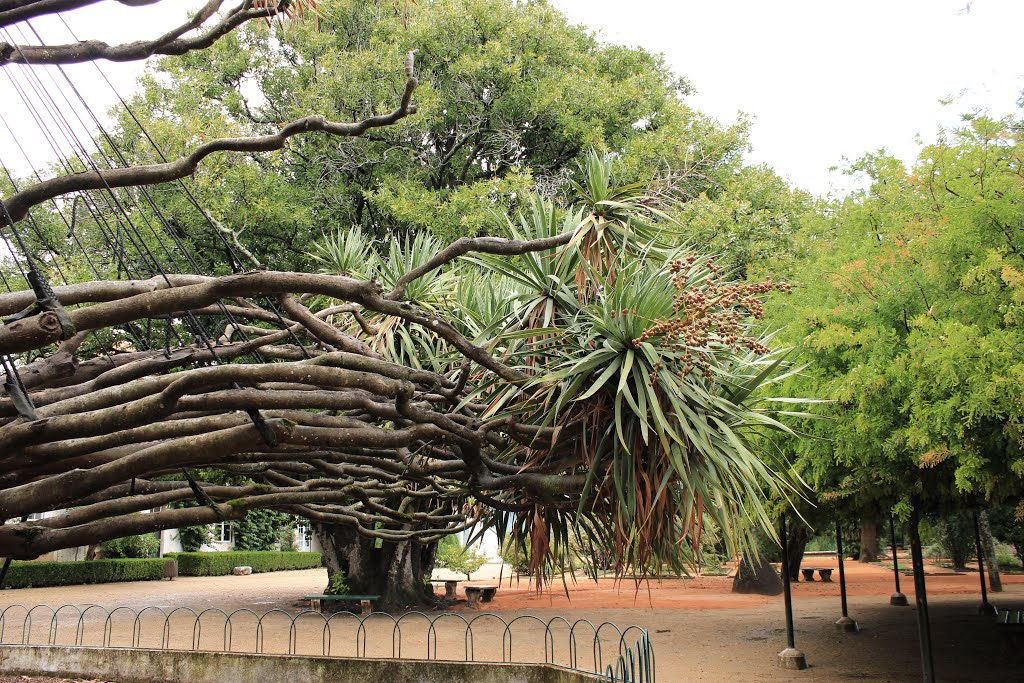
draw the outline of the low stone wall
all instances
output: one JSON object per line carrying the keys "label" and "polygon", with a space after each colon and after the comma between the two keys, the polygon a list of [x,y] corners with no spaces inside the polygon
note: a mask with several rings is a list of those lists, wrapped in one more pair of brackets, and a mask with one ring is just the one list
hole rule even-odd
{"label": "low stone wall", "polygon": [[224,683],[228,681],[242,683],[266,683],[272,681],[288,681],[292,683],[365,683],[369,681],[392,681],[406,683],[594,683],[600,681],[599,677],[548,665],[410,660],[357,659],[163,650],[46,646],[0,645],[0,671],[6,674],[27,674],[87,677],[122,683]]}

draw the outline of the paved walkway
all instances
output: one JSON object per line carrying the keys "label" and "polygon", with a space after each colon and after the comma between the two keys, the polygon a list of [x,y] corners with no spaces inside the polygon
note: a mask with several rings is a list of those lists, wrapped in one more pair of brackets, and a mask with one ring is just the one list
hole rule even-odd
{"label": "paved walkway", "polygon": [[[638,591],[633,584],[579,582],[567,599],[558,583],[548,593],[538,594],[524,580],[518,587],[504,583],[490,608],[508,620],[528,612],[547,620],[558,616],[624,625],[637,624],[649,629],[654,640],[659,681],[834,681],[838,680],[917,681],[921,678],[914,607],[890,608],[891,574],[883,568],[850,563],[850,614],[860,622],[862,631],[854,635],[838,633],[832,624],[839,615],[838,583],[795,584],[794,597],[797,645],[806,653],[812,669],[796,674],[775,668],[775,654],[784,647],[784,622],[781,598],[731,595],[728,579],[715,577],[654,582]],[[303,608],[298,598],[321,589],[327,581],[324,569],[233,577],[183,577],[170,581],[0,591],[0,607],[15,604],[130,606],[136,610],[152,605],[168,610],[178,607],[231,609],[249,608],[261,613],[276,608],[295,614]],[[977,574],[949,575],[928,578],[937,672],[940,680],[985,681],[1020,680],[1020,655],[1003,651],[993,619],[977,616]],[[1006,577],[1007,591],[991,597],[1000,606],[1024,608],[1024,577]],[[500,657],[500,628],[482,634],[476,649],[477,658]],[[287,651],[287,628],[267,628],[265,651]],[[425,656],[425,642],[403,625],[404,656]],[[464,644],[457,638],[441,638],[438,656],[462,659]],[[371,635],[371,647],[386,647],[387,617],[379,617],[380,638]],[[543,654],[540,640],[533,646],[524,635],[520,645]],[[902,587],[914,603],[909,576]],[[320,647],[313,639],[303,638],[304,645]],[[816,559],[815,566],[829,566],[825,560]],[[462,612],[468,619],[478,615],[474,612]],[[206,629],[204,638],[217,629]]]}

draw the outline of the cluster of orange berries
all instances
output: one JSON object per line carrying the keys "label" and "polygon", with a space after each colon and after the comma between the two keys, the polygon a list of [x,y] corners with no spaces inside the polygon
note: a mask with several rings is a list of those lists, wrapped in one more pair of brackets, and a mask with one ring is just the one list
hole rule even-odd
{"label": "cluster of orange berries", "polygon": [[788,293],[793,289],[789,284],[770,280],[756,283],[722,283],[721,268],[711,260],[707,260],[707,267],[711,274],[704,284],[687,288],[688,270],[697,260],[697,255],[690,255],[682,259],[670,261],[669,268],[676,292],[673,302],[674,317],[656,322],[633,341],[634,347],[657,338],[662,347],[679,353],[683,364],[682,375],[688,375],[698,368],[709,382],[713,377],[711,360],[715,351],[723,349],[738,351],[744,348],[759,355],[767,354],[771,349],[745,333],[746,323],[750,318],[761,319],[764,315],[763,302],[758,297],[773,290]]}

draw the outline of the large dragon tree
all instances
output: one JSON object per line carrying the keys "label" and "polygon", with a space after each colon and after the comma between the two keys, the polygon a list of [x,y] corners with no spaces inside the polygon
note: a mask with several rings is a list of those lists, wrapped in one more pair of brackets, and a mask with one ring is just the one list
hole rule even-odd
{"label": "large dragon tree", "polygon": [[[122,235],[81,257],[116,262],[123,279],[100,279],[49,288],[58,259],[23,248],[28,212],[46,201],[99,188],[112,192],[184,177],[212,153],[278,150],[292,137],[312,132],[356,137],[414,114],[415,68],[410,55],[398,108],[346,124],[308,116],[265,136],[208,141],[179,161],[73,172],[20,189],[4,200],[3,226],[21,253],[7,280],[15,291],[0,295],[0,350],[8,380],[0,404],[0,519],[0,557],[26,559],[54,550],[143,532],[242,518],[249,510],[271,508],[310,519],[318,529],[333,574],[345,570],[350,589],[383,595],[387,608],[420,601],[437,539],[476,526],[493,526],[531,548],[535,570],[544,575],[562,564],[571,540],[600,547],[615,557],[619,572],[687,567],[708,521],[735,550],[752,524],[767,524],[762,498],[790,491],[783,463],[774,461],[765,432],[780,428],[752,392],[779,372],[780,363],[756,331],[761,296],[779,283],[730,283],[713,260],[681,244],[668,196],[614,180],[611,159],[590,154],[565,207],[531,196],[516,217],[496,216],[489,235],[439,245],[424,235],[379,244],[352,230],[330,235],[317,250],[324,273],[282,272],[261,268],[220,276],[159,270],[154,277],[132,277]],[[279,14],[291,3],[242,3],[246,18]],[[220,234],[237,263],[249,257],[231,231]],[[231,475],[205,481],[208,471]],[[73,228],[62,248],[74,247]]]}

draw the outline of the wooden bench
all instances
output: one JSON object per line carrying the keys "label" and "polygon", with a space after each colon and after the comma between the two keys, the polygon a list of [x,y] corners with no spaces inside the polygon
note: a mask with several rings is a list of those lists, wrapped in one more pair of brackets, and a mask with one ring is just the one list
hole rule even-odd
{"label": "wooden bench", "polygon": [[328,601],[351,602],[359,602],[361,610],[361,614],[366,615],[372,612],[373,603],[382,596],[376,595],[315,594],[313,595],[307,595],[302,599],[310,601],[312,609],[322,613],[322,603]]}
{"label": "wooden bench", "polygon": [[430,583],[443,583],[445,587],[445,597],[449,599],[455,599],[456,595],[457,584],[460,583],[460,580],[440,579],[432,579]]}
{"label": "wooden bench", "polygon": [[1016,652],[1021,644],[1022,638],[1024,635],[1024,610],[1000,610],[996,617],[997,628],[1001,635],[1004,645],[1008,652]]}
{"label": "wooden bench", "polygon": [[498,586],[490,585],[479,585],[477,586],[465,586],[465,592],[468,606],[472,608],[478,608],[480,602],[490,602],[496,594]]}

